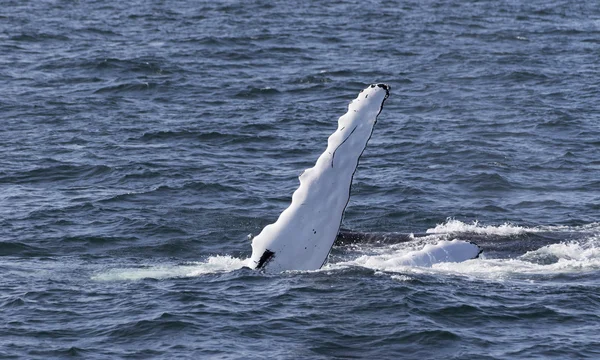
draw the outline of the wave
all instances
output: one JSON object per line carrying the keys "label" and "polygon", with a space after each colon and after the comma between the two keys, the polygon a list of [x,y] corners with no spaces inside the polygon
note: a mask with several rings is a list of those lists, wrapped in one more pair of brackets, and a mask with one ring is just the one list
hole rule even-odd
{"label": "wave", "polygon": [[208,131],[201,131],[184,129],[182,130],[165,130],[145,132],[141,137],[132,137],[127,140],[131,141],[152,142],[179,141],[194,141],[203,142],[220,141],[221,145],[229,143],[234,143],[238,144],[245,143],[260,142],[276,140],[276,137],[271,135],[258,135],[251,133]]}
{"label": "wave", "polygon": [[449,234],[466,233],[486,235],[491,235],[506,236],[519,235],[529,233],[552,232],[572,232],[595,233],[600,233],[600,223],[598,222],[575,226],[561,225],[528,227],[516,225],[510,223],[506,223],[499,225],[482,225],[476,220],[469,224],[456,219],[448,218],[445,223],[439,224],[432,228],[426,230],[426,234]]}
{"label": "wave", "polygon": [[154,89],[160,86],[166,85],[167,83],[160,84],[155,82],[128,82],[125,83],[103,87],[94,91],[95,94],[110,93],[138,92],[141,92]]}
{"label": "wave", "polygon": [[573,276],[600,271],[600,237],[594,237],[584,241],[554,244],[548,245],[536,250],[528,252],[521,256],[514,259],[487,259],[473,260],[468,262],[453,264],[439,264],[434,266],[434,270],[472,276],[478,278],[504,280],[512,279],[517,280],[538,281],[567,276]]}
{"label": "wave", "polygon": [[[486,280],[539,282],[567,276],[575,276],[600,271],[600,236],[583,243],[574,242],[548,245],[537,250],[528,252],[518,258],[487,259],[483,253],[480,258],[459,262],[443,262],[427,266],[413,266],[405,261],[417,248],[406,247],[400,250],[390,246],[376,254],[362,255],[353,260],[329,263],[319,270],[305,271],[291,271],[295,273],[316,273],[338,271],[345,271],[350,268],[370,269],[377,274],[387,274],[394,280],[410,281],[421,275],[448,276],[464,276],[472,280]],[[188,278],[220,273],[226,273],[238,270],[246,266],[249,259],[229,256],[211,256],[206,261],[181,264],[144,265],[137,267],[114,268],[98,272],[90,277],[94,281],[137,281],[147,279],[163,280],[178,278]]]}
{"label": "wave", "polygon": [[48,40],[52,40],[67,41],[71,39],[64,35],[60,34],[56,34],[41,32],[28,32],[26,33],[22,33],[18,35],[11,36],[9,39],[13,41],[24,42],[38,42]]}
{"label": "wave", "polygon": [[237,92],[233,97],[240,98],[259,98],[273,96],[281,94],[281,91],[275,88],[271,87],[253,87],[249,86],[244,90]]}
{"label": "wave", "polygon": [[50,159],[51,165],[42,166],[32,169],[12,173],[5,175],[0,173],[0,183],[25,184],[54,182],[65,181],[80,181],[83,179],[94,179],[111,173],[115,169],[105,165],[83,164],[73,164],[60,162]]}
{"label": "wave", "polygon": [[[398,281],[411,281],[422,275],[447,276],[463,276],[471,280],[518,281],[533,282],[550,280],[566,276],[577,276],[591,272],[600,271],[600,223],[593,223],[576,226],[546,226],[526,227],[507,223],[499,225],[482,225],[475,221],[470,224],[449,218],[445,223],[437,225],[422,236],[404,235],[404,241],[395,243],[350,243],[335,247],[328,263],[321,270],[305,271],[291,271],[295,273],[315,273],[361,269],[371,270],[378,274],[385,274]],[[528,245],[521,244],[530,240],[526,234],[548,233],[571,234],[575,239],[571,240],[567,237],[560,237],[560,241],[551,244],[539,245],[534,249],[523,251],[517,256],[508,256],[494,257],[494,253],[483,252],[479,258],[460,262],[442,262],[417,266],[406,259],[416,252],[421,252],[429,246],[452,239],[466,240],[470,238],[464,234],[474,234],[494,242],[507,237],[513,239],[512,247],[528,249]],[[178,264],[152,264],[139,266],[114,268],[98,272],[91,277],[94,281],[134,281],[146,279],[165,279],[193,277],[219,273],[236,271],[246,266],[248,259],[244,257],[222,256],[212,256],[203,261]]]}
{"label": "wave", "polygon": [[507,223],[495,226],[491,225],[486,226],[480,225],[478,221],[473,221],[470,225],[459,220],[451,219],[447,219],[446,223],[439,224],[432,228],[426,230],[427,234],[469,233],[491,235],[509,236],[514,235],[520,235],[529,232],[536,231],[533,229],[527,228],[520,226]]}
{"label": "wave", "polygon": [[[591,272],[600,272],[600,225],[596,223],[574,227],[564,226],[552,226],[529,228],[507,224],[496,226],[481,226],[477,223],[466,224],[456,220],[449,220],[448,222],[428,231],[429,235],[421,237],[415,237],[414,241],[399,243],[384,247],[374,248],[370,246],[353,248],[359,255],[354,260],[331,263],[324,269],[329,271],[337,269],[358,266],[380,272],[389,273],[392,278],[403,281],[411,280],[412,276],[420,274],[443,275],[460,275],[475,279],[543,281],[566,276],[574,277]],[[472,233],[492,236],[492,242],[499,236],[512,236],[530,233],[546,232],[565,232],[576,233],[576,240],[564,240],[560,242],[543,246],[514,257],[490,257],[485,251],[479,258],[460,262],[439,262],[430,267],[412,266],[402,260],[425,244],[448,238],[449,233],[462,240],[460,233]],[[518,236],[512,246],[521,247],[526,240]]]}
{"label": "wave", "polygon": [[214,273],[228,272],[240,269],[246,265],[248,259],[242,259],[229,256],[213,256],[202,262],[194,262],[181,265],[154,265],[138,267],[120,268],[116,268],[100,272],[92,276],[92,280],[101,281],[132,281],[146,279],[162,279],[192,277]]}
{"label": "wave", "polygon": [[196,192],[202,192],[206,194],[221,194],[225,192],[230,193],[243,193],[243,189],[238,186],[227,185],[215,182],[214,183],[197,181],[190,181],[181,184],[161,185],[152,188],[139,191],[130,191],[116,194],[112,194],[105,198],[96,201],[99,203],[105,203],[129,201],[139,201],[142,197],[154,196],[189,190]]}
{"label": "wave", "polygon": [[44,249],[26,244],[22,242],[10,242],[4,241],[0,243],[0,256],[44,256],[48,254]]}

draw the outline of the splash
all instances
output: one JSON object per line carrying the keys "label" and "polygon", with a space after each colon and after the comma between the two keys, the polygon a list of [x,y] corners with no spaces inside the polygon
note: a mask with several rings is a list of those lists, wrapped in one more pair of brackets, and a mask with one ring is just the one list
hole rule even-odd
{"label": "splash", "polygon": [[356,262],[360,263],[362,262],[364,266],[380,270],[394,269],[400,267],[411,266],[426,267],[430,267],[439,262],[462,262],[474,258],[479,254],[480,250],[478,246],[467,242],[456,240],[451,241],[440,241],[436,244],[429,244],[420,250],[405,252],[396,252],[374,256],[364,256],[357,259]]}
{"label": "splash", "polygon": [[541,265],[546,265],[552,268],[559,269],[574,269],[572,270],[591,268],[600,268],[600,236],[595,236],[582,243],[574,241],[563,243],[548,245],[534,251],[527,252],[519,258],[522,260]]}
{"label": "splash", "polygon": [[524,280],[533,281],[565,275],[574,275],[600,271],[600,235],[592,235],[592,236],[576,241],[548,245],[514,258],[486,258],[484,253],[480,258],[458,262],[439,262],[433,263],[429,266],[417,266],[405,261],[414,251],[411,245],[400,248],[396,246],[390,246],[373,253],[363,255],[354,260],[332,264],[331,269],[337,267],[359,266],[393,274],[390,276],[408,276],[415,274],[461,275],[477,279],[508,280]]}
{"label": "splash", "polygon": [[[475,221],[471,224],[449,218],[446,222],[428,230],[425,236],[410,236],[411,240],[389,245],[375,247],[354,244],[350,250],[356,253],[353,260],[343,260],[329,266],[330,270],[341,267],[345,268],[357,266],[366,268],[396,276],[410,276],[414,274],[445,275],[458,275],[476,279],[513,280],[525,280],[529,282],[566,276],[578,277],[588,273],[600,273],[600,222],[571,226],[564,225],[527,227],[505,223],[501,225],[483,225]],[[433,261],[429,264],[414,264],[407,260],[424,246],[454,239],[472,239],[474,234],[480,240],[489,244],[499,241],[506,247],[512,240],[516,248],[527,247],[529,239],[519,235],[537,233],[535,239],[564,239],[563,242],[547,244],[513,257],[492,257],[484,251],[481,257],[460,262],[444,261]]]}
{"label": "splash", "polygon": [[202,262],[195,262],[182,265],[155,265],[139,267],[120,268],[116,268],[105,271],[92,276],[92,280],[99,281],[132,281],[150,278],[155,279],[163,279],[189,277],[194,277],[214,273],[234,271],[241,268],[247,264],[247,260],[236,258],[229,256],[213,256]]}
{"label": "splash", "polygon": [[449,218],[444,224],[438,224],[435,228],[426,230],[426,234],[456,233],[471,233],[487,235],[495,235],[506,236],[519,235],[528,232],[535,232],[539,230],[514,225],[507,223],[497,226],[490,225],[488,226],[481,226],[478,221],[473,221],[473,224],[468,224],[461,221]]}
{"label": "splash", "polygon": [[528,233],[551,232],[571,232],[596,233],[600,233],[600,223],[593,223],[577,226],[568,226],[564,225],[552,226],[545,226],[527,227],[506,223],[499,225],[482,225],[476,220],[469,224],[449,217],[444,223],[436,225],[436,227],[426,230],[426,234],[444,234],[467,233],[486,235],[511,236],[520,235]]}
{"label": "splash", "polygon": [[448,272],[484,278],[504,280],[511,279],[522,279],[534,280],[544,278],[550,278],[563,275],[574,275],[600,271],[600,247],[597,239],[589,239],[589,241],[564,243],[548,245],[534,251],[530,251],[515,259],[484,259],[458,264],[438,264],[433,268],[439,271]]}

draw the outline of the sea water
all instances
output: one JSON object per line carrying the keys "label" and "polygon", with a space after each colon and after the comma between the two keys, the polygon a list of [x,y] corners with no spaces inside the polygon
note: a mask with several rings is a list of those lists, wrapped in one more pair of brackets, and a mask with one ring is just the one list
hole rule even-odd
{"label": "sea water", "polygon": [[[595,1],[395,1],[373,2],[186,1],[57,1],[4,1],[0,15],[0,357],[29,359],[266,358],[292,359],[399,358],[511,359],[520,358],[596,358],[600,356],[600,149],[599,100],[600,9]],[[348,104],[368,83],[388,82],[393,88],[355,174],[352,192],[342,226],[353,231],[397,235],[366,242],[334,245],[327,264],[317,271],[264,274],[243,267],[251,253],[250,240],[287,207],[302,171],[313,165]],[[477,242],[485,252],[471,261],[415,267],[393,261],[433,243],[456,240]]]}

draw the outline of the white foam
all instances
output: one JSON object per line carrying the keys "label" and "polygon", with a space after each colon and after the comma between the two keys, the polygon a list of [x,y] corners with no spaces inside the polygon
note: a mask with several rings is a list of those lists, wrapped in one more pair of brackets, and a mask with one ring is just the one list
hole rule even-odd
{"label": "white foam", "polygon": [[464,241],[455,240],[451,241],[440,241],[436,244],[428,244],[420,250],[412,251],[405,253],[403,251],[373,256],[363,256],[355,261],[367,267],[382,270],[396,269],[400,267],[413,266],[426,267],[430,267],[439,262],[459,262],[471,259],[477,256],[479,252],[479,248],[475,245]]}
{"label": "white foam", "polygon": [[[472,279],[502,281],[512,280],[519,281],[534,282],[568,274],[583,274],[591,272],[600,272],[600,233],[589,232],[590,229],[598,230],[597,225],[593,226],[579,226],[580,232],[583,236],[582,240],[548,245],[514,258],[487,258],[485,252],[476,259],[455,262],[436,259],[429,264],[425,263],[421,264],[410,262],[411,254],[419,253],[423,254],[433,245],[427,245],[421,250],[424,243],[445,243],[439,239],[447,237],[447,234],[433,234],[419,238],[415,241],[376,248],[353,248],[365,254],[353,260],[331,264],[326,268],[331,271],[337,268],[345,268],[355,266],[365,267],[375,271],[388,273],[393,279],[405,281],[402,276],[411,277],[418,274],[439,275],[454,275],[465,276]],[[559,231],[575,231],[574,227],[567,228],[561,227]]]}
{"label": "white foam", "polygon": [[472,224],[468,224],[458,220],[452,219],[448,219],[444,224],[438,224],[434,229],[427,229],[426,233],[431,234],[454,233],[472,233],[490,235],[500,235],[504,236],[517,235],[533,231],[540,231],[506,223],[498,226],[489,225],[485,226],[480,225],[478,221],[474,220]]}
{"label": "white foam", "polygon": [[404,275],[393,275],[392,274],[391,279],[404,282],[411,281],[412,279],[411,277]]}
{"label": "white foam", "polygon": [[247,259],[240,259],[228,256],[213,256],[202,262],[196,262],[183,265],[174,265],[166,264],[145,266],[143,267],[116,268],[105,271],[92,276],[92,280],[101,281],[108,281],[139,280],[148,278],[157,279],[162,279],[186,277],[193,277],[213,273],[233,271],[241,268],[246,265]]}
{"label": "white foam", "polygon": [[468,242],[457,240],[448,241],[442,240],[435,243],[425,244],[426,245],[411,243],[397,244],[382,248],[374,249],[367,254],[361,256],[353,260],[349,261],[332,264],[327,268],[332,269],[337,267],[358,266],[372,269],[376,271],[397,272],[404,272],[419,268],[430,268],[436,264],[442,262],[460,262],[469,260],[477,256],[480,250],[478,246]]}
{"label": "white foam", "polygon": [[485,235],[491,235],[508,236],[519,235],[527,233],[548,232],[579,232],[600,233],[600,223],[592,223],[579,226],[545,226],[527,227],[506,223],[499,225],[482,225],[476,220],[469,224],[456,219],[448,218],[445,223],[436,225],[436,227],[426,230],[426,234],[442,234],[471,233]]}
{"label": "white foam", "polygon": [[[458,262],[449,262],[437,256],[428,264],[408,261],[416,254],[418,259],[426,262],[428,256],[427,251],[438,244],[452,243],[446,240],[450,233],[428,231],[429,236],[417,237],[413,241],[380,247],[357,246],[352,249],[363,254],[354,259],[336,263],[330,263],[320,270],[313,270],[307,272],[331,272],[358,266],[374,270],[378,274],[390,274],[393,280],[406,281],[413,279],[412,274],[459,275],[477,279],[489,279],[502,281],[514,279],[519,280],[536,281],[543,277],[592,272],[600,272],[600,223],[593,223],[575,227],[563,226],[551,226],[528,228],[504,224],[500,226],[482,226],[477,223],[466,224],[456,220],[450,220],[445,224],[452,223],[447,229],[457,229],[453,232],[466,232],[470,229],[479,234],[507,235],[518,233],[517,230],[525,232],[555,231],[562,232],[576,232],[581,234],[580,240],[544,246],[515,258],[502,259],[496,258],[487,258],[485,251],[479,258]],[[206,274],[234,271],[248,265],[249,259],[236,258],[229,256],[212,256],[201,262],[194,262],[183,264],[165,264],[134,267],[115,268],[98,273],[91,278],[98,281],[138,280],[147,278],[162,279],[200,276]]]}
{"label": "white foam", "polygon": [[567,274],[591,272],[600,270],[600,248],[588,242],[582,243],[571,242],[571,243],[556,244],[545,246],[537,250],[529,252],[515,259],[480,259],[468,262],[456,264],[438,264],[434,266],[435,270],[474,276],[480,278],[488,278],[504,280],[509,279],[535,279],[541,276],[551,277],[563,274]]}

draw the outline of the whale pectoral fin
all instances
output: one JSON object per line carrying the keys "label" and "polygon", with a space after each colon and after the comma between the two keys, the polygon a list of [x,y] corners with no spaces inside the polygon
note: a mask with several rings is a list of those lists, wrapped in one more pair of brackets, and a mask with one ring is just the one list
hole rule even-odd
{"label": "whale pectoral fin", "polygon": [[270,272],[279,272],[289,270],[318,270],[327,259],[339,228],[350,194],[350,188],[359,159],[370,138],[377,118],[389,93],[389,87],[385,85],[374,85],[367,89],[348,106],[347,113],[340,117],[337,124],[338,129],[328,138],[327,147],[317,160],[314,166],[308,169],[299,177],[300,185],[293,194],[291,203],[279,216],[276,222],[267,226],[252,240],[252,254],[250,264],[261,271]]}
{"label": "whale pectoral fin", "polygon": [[335,163],[333,163],[336,151],[350,138],[356,129],[357,129],[358,125],[356,126],[355,126],[348,136],[339,144],[333,152],[331,160],[331,166],[333,169],[334,164]]}
{"label": "whale pectoral fin", "polygon": [[275,254],[274,252],[267,249],[266,249],[259,260],[259,261],[256,267],[257,270],[263,268],[268,261],[272,259]]}

